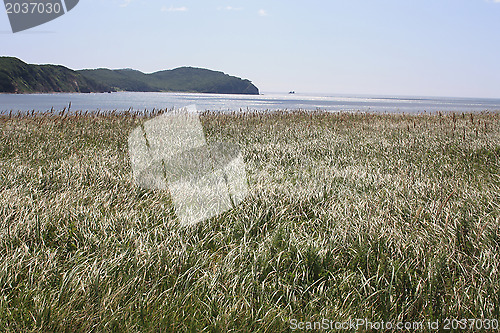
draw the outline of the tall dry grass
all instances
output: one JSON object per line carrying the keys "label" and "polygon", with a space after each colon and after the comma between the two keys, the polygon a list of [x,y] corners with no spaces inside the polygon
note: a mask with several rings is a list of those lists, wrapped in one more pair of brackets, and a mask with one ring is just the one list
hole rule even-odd
{"label": "tall dry grass", "polygon": [[290,330],[290,321],[344,320],[363,317],[371,320],[416,321],[450,318],[479,318],[500,319],[500,114],[385,115],[348,113],[290,112],[217,114],[207,112],[201,117],[208,141],[228,141],[241,145],[247,166],[250,196],[236,209],[187,229],[178,225],[168,192],[142,190],[133,184],[126,148],[128,134],[149,116],[102,114],[0,116],[0,330],[8,332],[27,331],[124,331],[135,332],[154,331],[269,332]]}

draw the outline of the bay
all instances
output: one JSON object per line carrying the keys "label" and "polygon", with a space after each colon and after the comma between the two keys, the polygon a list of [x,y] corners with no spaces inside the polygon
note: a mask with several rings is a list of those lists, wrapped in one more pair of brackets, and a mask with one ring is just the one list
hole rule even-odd
{"label": "bay", "polygon": [[401,96],[376,96],[358,95],[266,93],[261,95],[237,95],[215,94],[181,93],[129,92],[118,92],[116,93],[93,93],[89,94],[69,93],[37,94],[0,94],[0,113],[5,114],[11,112],[44,112],[52,109],[57,112],[61,111],[71,105],[71,111],[140,111],[157,109],[171,109],[194,104],[200,112],[207,110],[221,112],[233,111],[300,110],[310,111],[319,109],[326,111],[407,113],[442,112],[469,112],[500,111],[500,99],[486,98],[421,97]]}

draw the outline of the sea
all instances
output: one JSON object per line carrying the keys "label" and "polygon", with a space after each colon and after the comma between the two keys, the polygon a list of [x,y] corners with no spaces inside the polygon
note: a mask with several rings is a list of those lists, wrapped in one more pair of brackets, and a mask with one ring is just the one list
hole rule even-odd
{"label": "sea", "polygon": [[198,111],[233,112],[291,110],[342,112],[402,113],[471,112],[500,112],[500,98],[415,97],[411,96],[374,96],[323,94],[287,93],[264,93],[260,95],[239,95],[217,94],[183,93],[131,92],[114,92],[112,93],[62,93],[40,94],[0,94],[0,114],[19,113],[39,113],[48,111],[59,112],[63,110],[73,112],[84,111],[114,112],[122,112],[127,111],[140,112],[164,109],[173,109],[194,104]]}

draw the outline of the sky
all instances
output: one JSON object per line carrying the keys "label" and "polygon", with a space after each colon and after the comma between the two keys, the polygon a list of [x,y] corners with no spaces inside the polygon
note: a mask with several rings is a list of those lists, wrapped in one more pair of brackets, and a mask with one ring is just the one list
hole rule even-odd
{"label": "sky", "polygon": [[13,35],[5,10],[0,9],[0,55],[17,57],[26,62],[60,64],[73,69],[96,68],[133,68],[147,73],[184,66],[208,68],[251,80],[263,92],[322,93],[344,95],[431,96],[500,98],[500,0],[265,0],[80,0],[79,4],[65,15],[45,24]]}

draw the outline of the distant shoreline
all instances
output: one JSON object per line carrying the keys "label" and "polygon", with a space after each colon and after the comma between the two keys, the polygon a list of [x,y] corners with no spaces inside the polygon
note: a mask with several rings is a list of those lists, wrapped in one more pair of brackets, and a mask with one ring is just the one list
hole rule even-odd
{"label": "distant shoreline", "polygon": [[[17,92],[13,93],[5,92],[0,92],[0,95],[42,95],[65,94],[73,94],[77,95],[82,94],[86,95],[90,94],[94,94],[127,93],[167,93],[190,94],[200,94],[209,95],[211,94],[230,95],[257,96],[252,94],[234,93],[217,93],[205,92],[201,92],[169,91],[127,91],[123,90],[123,91],[96,92],[63,92],[59,91],[55,92]],[[263,95],[262,93],[258,95]]]}

